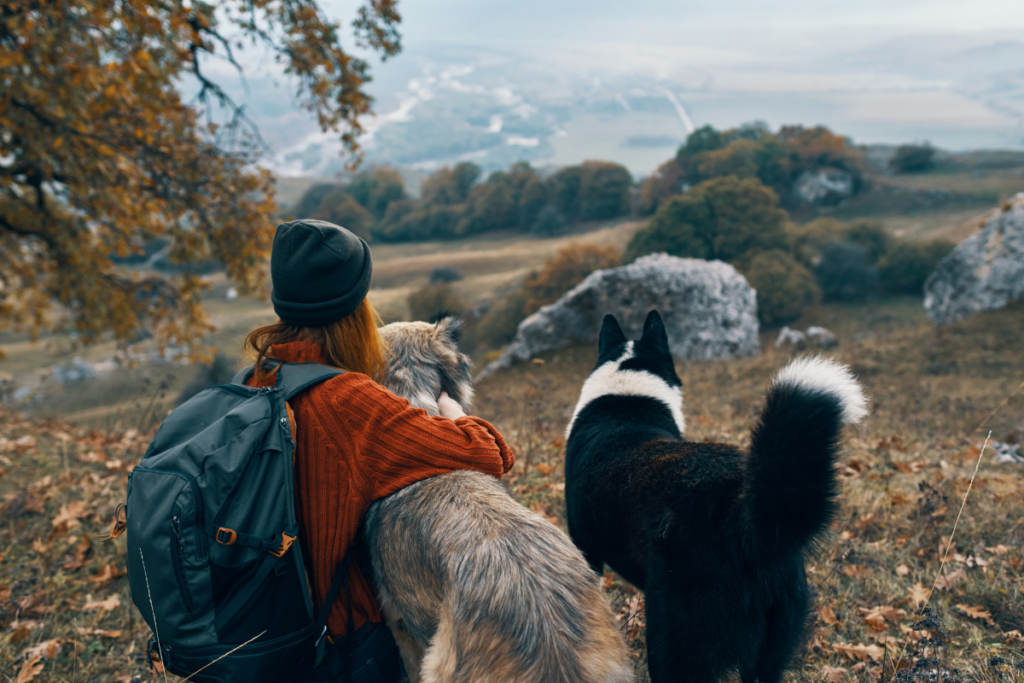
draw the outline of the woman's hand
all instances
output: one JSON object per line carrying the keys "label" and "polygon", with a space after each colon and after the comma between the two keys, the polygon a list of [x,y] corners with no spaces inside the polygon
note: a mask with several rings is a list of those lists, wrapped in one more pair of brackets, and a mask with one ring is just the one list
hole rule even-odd
{"label": "woman's hand", "polygon": [[447,392],[442,392],[437,400],[439,412],[441,416],[451,420],[466,416],[460,404],[448,396]]}

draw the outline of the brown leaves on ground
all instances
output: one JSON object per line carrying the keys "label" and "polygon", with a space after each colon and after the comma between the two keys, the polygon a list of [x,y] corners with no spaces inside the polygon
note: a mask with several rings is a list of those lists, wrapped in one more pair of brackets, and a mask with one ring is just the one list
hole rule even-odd
{"label": "brown leaves on ground", "polygon": [[970,606],[966,604],[956,604],[956,609],[970,618],[977,620],[983,620],[989,625],[994,627],[996,624],[992,617],[991,613],[982,606]]}
{"label": "brown leaves on ground", "polygon": [[104,566],[98,574],[89,576],[90,581],[99,584],[103,584],[125,575],[126,571],[119,568],[115,565],[111,563]]}
{"label": "brown leaves on ground", "polygon": [[43,641],[31,647],[27,648],[24,652],[24,658],[29,659],[39,656],[45,659],[55,659],[61,652],[63,648],[63,640],[58,638]]}
{"label": "brown leaves on ground", "polygon": [[915,607],[917,607],[923,604],[928,600],[930,593],[929,589],[925,588],[921,582],[919,581],[912,586],[910,590],[910,597],[913,602]]}
{"label": "brown leaves on ground", "polygon": [[17,677],[13,683],[28,683],[34,680],[36,676],[42,672],[45,665],[41,656],[37,655],[27,660],[19,672]]}
{"label": "brown leaves on ground", "polygon": [[868,645],[852,645],[839,642],[841,643],[834,643],[832,647],[836,652],[845,656],[852,661],[865,661],[869,660],[875,662],[880,661],[884,653],[884,649],[876,644]]}
{"label": "brown leaves on ground", "polygon": [[847,576],[859,580],[864,579],[868,577],[872,574],[872,570],[869,568],[861,565],[849,564],[845,566],[844,565],[842,573]]}
{"label": "brown leaves on ground", "polygon": [[120,630],[107,630],[95,628],[91,629],[81,627],[77,627],[76,631],[79,635],[88,636],[97,636],[113,638],[120,638],[123,632]]}
{"label": "brown leaves on ground", "polygon": [[92,594],[86,596],[86,602],[82,609],[83,611],[88,612],[100,610],[104,612],[112,611],[121,605],[120,599],[118,595],[113,595],[104,600],[100,601],[94,600]]}
{"label": "brown leaves on ground", "polygon": [[825,623],[831,626],[836,626],[839,622],[832,608],[826,605],[819,607],[818,611],[820,619]]}
{"label": "brown leaves on ground", "polygon": [[824,680],[830,683],[843,683],[846,677],[847,669],[840,667],[833,667],[826,665],[824,665],[821,672]]}
{"label": "brown leaves on ground", "polygon": [[966,571],[965,569],[961,567],[954,572],[940,576],[935,583],[936,589],[949,590],[967,578]]}
{"label": "brown leaves on ground", "polygon": [[896,608],[890,605],[885,606],[877,606],[870,609],[859,608],[858,613],[863,615],[863,619],[869,626],[873,630],[880,631],[884,631],[888,629],[887,622],[896,623],[906,618],[906,614],[905,610]]}

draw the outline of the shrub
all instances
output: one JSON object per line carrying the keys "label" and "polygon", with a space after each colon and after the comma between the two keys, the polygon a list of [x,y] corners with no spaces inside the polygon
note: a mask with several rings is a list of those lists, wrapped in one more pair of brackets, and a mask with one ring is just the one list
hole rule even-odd
{"label": "shrub", "polygon": [[846,225],[843,230],[845,241],[853,243],[864,248],[868,262],[873,265],[877,264],[882,255],[888,251],[893,239],[881,222],[869,220],[859,220]]}
{"label": "shrub", "polygon": [[454,268],[449,266],[435,268],[432,270],[429,279],[429,284],[431,285],[456,282],[463,279],[462,274]]}
{"label": "shrub", "polygon": [[954,248],[954,244],[943,239],[926,242],[899,241],[879,260],[878,267],[879,281],[886,292],[894,294],[922,294],[925,282],[943,258]]}
{"label": "shrub", "polygon": [[433,285],[427,285],[411,293],[407,300],[412,319],[433,322],[446,314],[461,315],[466,307],[464,299],[448,283]]}
{"label": "shrub", "polygon": [[821,259],[814,269],[814,277],[823,294],[824,299],[828,301],[856,301],[864,299],[875,292],[878,282],[877,271],[868,262],[866,250],[861,246],[847,242],[831,242],[824,247],[821,253]]}
{"label": "shrub", "polygon": [[478,345],[487,348],[496,348],[506,344],[513,338],[520,322],[543,306],[554,302],[584,279],[593,271],[616,266],[622,262],[615,247],[601,247],[589,244],[571,244],[561,249],[554,257],[547,260],[541,270],[532,274],[517,288],[502,300],[494,304],[481,318],[475,332]]}
{"label": "shrub", "polygon": [[527,317],[525,310],[525,294],[521,286],[515,288],[504,298],[494,303],[481,317],[475,329],[475,337],[476,345],[480,348],[496,349],[508,344],[514,337],[519,323]]}
{"label": "shrub", "polygon": [[758,317],[761,323],[766,326],[775,326],[787,323],[799,318],[804,307],[815,304],[822,294],[810,271],[798,262],[789,254],[781,250],[761,251],[746,259],[741,270],[751,286],[756,289]]}
{"label": "shrub", "polygon": [[903,145],[898,148],[889,162],[890,168],[897,173],[914,173],[927,171],[934,167],[934,156],[935,150],[928,143]]}
{"label": "shrub", "polygon": [[554,302],[593,272],[600,269],[615,267],[621,264],[621,259],[617,250],[612,246],[600,247],[595,245],[574,243],[562,248],[555,256],[547,260],[541,270],[527,279],[523,286],[526,297],[525,302],[525,315],[529,315],[543,306]]}
{"label": "shrub", "polygon": [[819,262],[821,251],[825,245],[831,242],[843,240],[846,225],[835,219],[826,217],[820,218],[800,226],[792,225],[788,226],[791,243],[792,255],[803,265],[808,268],[812,268]]}
{"label": "shrub", "polygon": [[530,227],[530,232],[535,235],[546,236],[552,235],[564,226],[565,222],[558,210],[549,204],[544,206],[538,214],[535,221]]}
{"label": "shrub", "polygon": [[785,228],[787,213],[778,206],[778,196],[756,179],[738,179],[734,177],[724,177],[703,182],[663,205],[645,227],[636,233],[626,249],[623,261],[630,262],[645,254],[663,252],[676,256],[733,262],[750,250],[788,249],[789,237]]}

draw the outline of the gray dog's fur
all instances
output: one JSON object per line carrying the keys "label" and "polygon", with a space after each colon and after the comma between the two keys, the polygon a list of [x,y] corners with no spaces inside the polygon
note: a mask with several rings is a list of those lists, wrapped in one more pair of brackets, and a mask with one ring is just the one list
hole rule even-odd
{"label": "gray dog's fur", "polygon": [[[568,537],[556,527],[516,502],[496,479],[478,472],[458,471],[417,482],[372,505],[365,521],[374,575],[388,623],[396,637],[412,683],[625,683],[633,679],[627,651],[595,574]],[[472,398],[469,359],[457,350],[460,320],[447,318],[437,323],[395,323],[381,329],[394,354],[386,387],[434,415],[438,414],[436,399],[443,390],[467,409]]]}

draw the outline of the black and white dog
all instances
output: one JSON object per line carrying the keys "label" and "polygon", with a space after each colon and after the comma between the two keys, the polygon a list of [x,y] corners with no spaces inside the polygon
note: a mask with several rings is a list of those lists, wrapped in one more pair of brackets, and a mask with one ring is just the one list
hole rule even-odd
{"label": "black and white dog", "polygon": [[673,681],[711,682],[738,671],[744,683],[777,683],[804,634],[809,599],[804,566],[804,552],[825,532],[836,509],[837,484],[833,470],[842,424],[857,423],[867,412],[866,397],[847,367],[821,358],[796,359],[775,376],[747,451],[727,444],[683,442],[682,384],[675,371],[662,318],[654,310],[647,316],[641,340],[627,341],[615,317],[606,316],[601,330],[597,365],[585,383],[567,432],[566,494],[570,535],[599,573],[605,562],[646,593],[649,670],[653,683]]}

